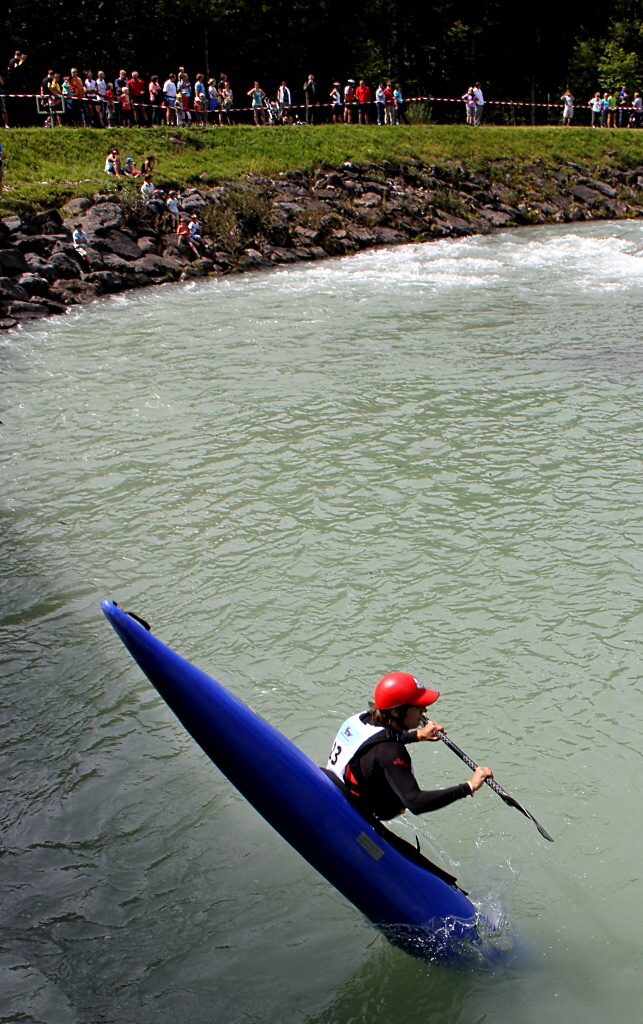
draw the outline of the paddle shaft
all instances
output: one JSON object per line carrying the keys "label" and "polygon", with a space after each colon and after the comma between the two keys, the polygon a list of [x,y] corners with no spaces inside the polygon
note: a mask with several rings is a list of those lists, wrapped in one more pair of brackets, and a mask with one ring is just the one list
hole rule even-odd
{"label": "paddle shaft", "polygon": [[[521,805],[518,801],[509,794],[492,778],[487,778],[483,781],[509,806],[514,807],[533,822],[542,836],[550,842],[554,841],[550,835],[528,810]],[[459,748],[442,730],[437,733],[438,738],[448,746],[474,773],[478,766],[475,761]]]}

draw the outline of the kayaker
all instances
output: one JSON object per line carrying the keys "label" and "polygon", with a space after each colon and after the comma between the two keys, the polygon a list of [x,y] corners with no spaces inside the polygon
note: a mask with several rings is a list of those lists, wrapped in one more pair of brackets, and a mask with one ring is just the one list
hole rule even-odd
{"label": "kayaker", "polygon": [[416,815],[440,809],[462,798],[473,795],[493,773],[488,767],[478,767],[470,779],[460,784],[443,789],[430,791],[422,790],[416,782],[407,746],[418,741],[437,741],[442,725],[432,721],[424,722],[424,713],[439,697],[439,692],[424,687],[411,673],[393,672],[384,676],[375,686],[372,710],[349,717],[338,732],[325,768],[340,784],[352,803],[366,816],[386,821],[396,817],[408,809]]}

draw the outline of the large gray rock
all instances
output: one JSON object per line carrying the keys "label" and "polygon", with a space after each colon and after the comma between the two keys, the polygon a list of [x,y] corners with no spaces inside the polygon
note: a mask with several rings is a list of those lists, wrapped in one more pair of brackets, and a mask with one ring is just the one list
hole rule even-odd
{"label": "large gray rock", "polygon": [[14,277],[26,272],[29,268],[24,255],[16,249],[12,248],[0,249],[0,275],[5,276]]}
{"label": "large gray rock", "polygon": [[112,229],[116,230],[125,226],[125,218],[122,209],[117,204],[109,202],[104,202],[91,207],[87,214],[82,220],[86,226],[86,230],[95,230],[99,227],[108,231]]}
{"label": "large gray rock", "polygon": [[74,218],[84,213],[92,207],[93,203],[91,199],[84,197],[80,197],[69,201],[63,208],[63,211],[68,218]]}
{"label": "large gray rock", "polygon": [[184,265],[180,260],[170,257],[148,254],[135,261],[131,265],[137,273],[143,273],[154,277],[164,275],[173,274]]}
{"label": "large gray rock", "polygon": [[39,275],[51,284],[61,276],[58,267],[53,263],[35,254],[28,253],[25,257],[27,265],[27,272]]}
{"label": "large gray rock", "polygon": [[139,238],[137,243],[142,255],[155,254],[160,256],[163,252],[163,246],[157,240],[150,236],[144,236]]}
{"label": "large gray rock", "polygon": [[28,291],[15,279],[7,277],[0,277],[0,300],[12,300],[27,301],[29,297]]}
{"label": "large gray rock", "polygon": [[51,209],[28,216],[23,224],[23,230],[36,235],[45,234],[54,234],[60,231],[63,225],[63,220],[60,213],[57,209]]}
{"label": "large gray rock", "polygon": [[93,300],[100,294],[99,288],[96,284],[82,280],[61,280],[54,285],[51,290],[52,295],[66,305],[72,305],[79,304]]}
{"label": "large gray rock", "polygon": [[116,230],[109,230],[103,240],[109,251],[127,260],[134,260],[139,259],[146,254],[133,239],[127,234],[122,231]]}
{"label": "large gray rock", "polygon": [[42,297],[48,297],[50,294],[50,283],[43,277],[38,274],[32,272],[28,272],[21,275],[17,280],[17,284],[31,296],[36,295]]}
{"label": "large gray rock", "polygon": [[44,257],[51,252],[60,240],[57,236],[47,235],[34,235],[17,235],[13,237],[12,243],[17,249],[23,253],[32,252]]}
{"label": "large gray rock", "polygon": [[60,278],[71,280],[80,278],[81,274],[81,270],[77,261],[69,255],[63,252],[57,252],[51,258],[51,262],[57,269],[59,279]]}
{"label": "large gray rock", "polygon": [[84,275],[83,281],[97,285],[100,291],[106,293],[111,293],[121,291],[127,287],[127,283],[118,273],[108,270],[101,270]]}
{"label": "large gray rock", "polygon": [[10,304],[8,308],[8,312],[11,317],[17,320],[33,319],[48,315],[49,310],[45,304],[26,301],[17,301]]}

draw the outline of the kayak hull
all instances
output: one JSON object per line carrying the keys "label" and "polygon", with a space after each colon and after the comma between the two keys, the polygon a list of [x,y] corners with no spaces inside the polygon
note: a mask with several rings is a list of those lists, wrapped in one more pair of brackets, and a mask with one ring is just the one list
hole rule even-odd
{"label": "kayak hull", "polygon": [[235,787],[280,835],[393,942],[410,949],[428,944],[432,955],[457,952],[464,945],[477,940],[476,909],[463,892],[405,857],[374,830],[319,767],[283,735],[213,678],[174,652],[113,603],[104,600],[102,610],[126,648],[188,732]]}

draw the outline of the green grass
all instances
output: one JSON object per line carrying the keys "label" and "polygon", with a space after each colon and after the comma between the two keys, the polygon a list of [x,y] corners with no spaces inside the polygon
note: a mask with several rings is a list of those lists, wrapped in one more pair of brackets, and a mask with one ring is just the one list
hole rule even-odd
{"label": "green grass", "polygon": [[[506,161],[518,168],[542,160],[549,168],[572,161],[591,171],[605,166],[626,169],[643,164],[643,132],[628,130],[596,130],[584,128],[483,127],[475,130],[462,125],[393,127],[327,125],[313,128],[301,126],[266,128],[242,126],[219,129],[115,129],[111,131],[55,129],[15,129],[3,135],[5,166],[5,197],[0,206],[2,213],[61,205],[69,198],[120,185],[102,172],[107,147],[115,143],[123,158],[131,155],[137,164],[151,152],[157,157],[157,180],[183,187],[242,178],[249,174],[275,175],[290,170],[312,171],[320,167],[337,167],[347,159],[362,164],[377,163],[385,159],[397,164],[417,158],[426,163],[463,162],[471,169],[486,170],[493,161]],[[186,141],[185,147],[171,142],[171,136]]]}

